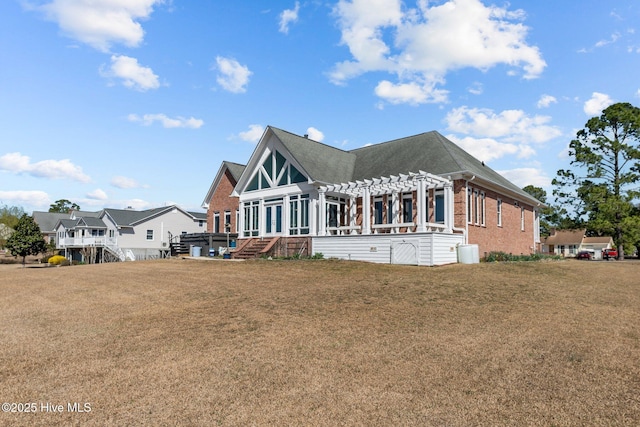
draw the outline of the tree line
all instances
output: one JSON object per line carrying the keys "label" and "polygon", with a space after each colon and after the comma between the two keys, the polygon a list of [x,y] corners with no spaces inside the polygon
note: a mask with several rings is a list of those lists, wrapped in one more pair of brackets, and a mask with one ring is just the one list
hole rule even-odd
{"label": "tree line", "polygon": [[603,110],[601,115],[588,120],[583,129],[579,130],[569,145],[570,168],[559,170],[552,182],[554,203],[548,203],[546,192],[538,187],[528,186],[523,189],[546,205],[541,211],[541,235],[549,235],[551,229],[587,229],[587,236],[612,236],[621,256],[634,253],[640,246],[640,109],[628,103],[616,103]]}

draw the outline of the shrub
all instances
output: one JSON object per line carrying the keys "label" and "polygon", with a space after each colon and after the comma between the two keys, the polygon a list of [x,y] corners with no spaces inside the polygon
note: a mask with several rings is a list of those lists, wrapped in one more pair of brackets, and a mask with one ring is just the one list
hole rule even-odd
{"label": "shrub", "polygon": [[54,255],[56,256],[53,256],[48,259],[48,263],[52,265],[68,265],[68,263],[67,259],[63,256],[59,255]]}
{"label": "shrub", "polygon": [[533,254],[525,255],[518,255],[508,254],[504,252],[490,252],[485,256],[484,261],[488,262],[523,261],[532,261],[553,260],[557,260],[562,258],[556,255]]}

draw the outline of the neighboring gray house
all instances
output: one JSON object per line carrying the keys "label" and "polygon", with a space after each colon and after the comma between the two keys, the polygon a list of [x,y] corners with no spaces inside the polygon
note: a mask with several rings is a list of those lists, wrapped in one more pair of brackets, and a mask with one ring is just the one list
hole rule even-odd
{"label": "neighboring gray house", "polygon": [[170,206],[139,211],[128,209],[104,209],[98,212],[71,212],[64,218],[58,219],[54,227],[56,246],[69,259],[86,262],[94,262],[135,260],[166,257],[170,255],[171,244],[178,241],[180,235],[205,232],[206,226],[206,213],[188,212],[175,205]]}
{"label": "neighboring gray house", "polygon": [[47,243],[55,239],[56,232],[55,228],[59,220],[72,218],[71,216],[85,217],[90,216],[97,217],[100,212],[76,211],[72,211],[68,213],[56,213],[40,211],[34,211],[32,216],[43,234],[44,238]]}

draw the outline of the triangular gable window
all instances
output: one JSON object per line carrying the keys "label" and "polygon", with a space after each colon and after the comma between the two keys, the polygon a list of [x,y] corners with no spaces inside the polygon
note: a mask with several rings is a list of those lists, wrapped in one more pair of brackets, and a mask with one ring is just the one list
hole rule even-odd
{"label": "triangular gable window", "polygon": [[247,185],[244,191],[252,191],[271,188],[277,186],[282,186],[308,181],[307,177],[296,168],[277,150],[269,154],[257,172]]}

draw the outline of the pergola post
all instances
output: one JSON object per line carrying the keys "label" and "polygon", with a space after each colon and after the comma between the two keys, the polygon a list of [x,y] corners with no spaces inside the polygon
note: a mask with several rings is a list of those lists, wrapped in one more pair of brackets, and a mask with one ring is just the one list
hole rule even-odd
{"label": "pergola post", "polygon": [[444,191],[445,225],[445,232],[449,233],[453,233],[454,215],[454,202],[453,185],[450,181],[444,184]]}
{"label": "pergola post", "polygon": [[325,236],[326,234],[326,188],[322,187],[318,189],[319,194],[318,215],[318,236]]}
{"label": "pergola post", "polygon": [[362,223],[363,227],[361,233],[366,235],[371,234],[371,210],[370,189],[370,185],[366,183],[363,187],[362,204]]}
{"label": "pergola post", "polygon": [[418,223],[416,229],[417,232],[426,232],[426,178],[423,176],[419,176],[417,180],[417,217]]}

